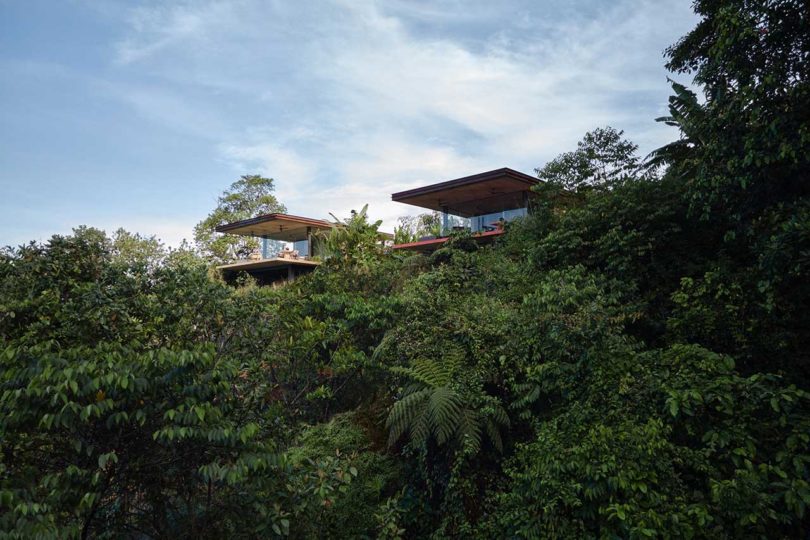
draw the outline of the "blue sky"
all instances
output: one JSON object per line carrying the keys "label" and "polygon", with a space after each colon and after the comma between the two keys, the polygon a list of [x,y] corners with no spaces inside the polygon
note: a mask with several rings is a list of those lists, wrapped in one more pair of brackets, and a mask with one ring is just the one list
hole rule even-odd
{"label": "blue sky", "polygon": [[258,173],[275,178],[278,196],[293,214],[324,218],[369,204],[370,213],[392,230],[397,217],[419,210],[390,202],[392,192],[505,166],[528,172],[561,152],[571,149],[586,131],[607,124],[622,129],[645,153],[678,136],[676,132],[652,120],[665,113],[669,91],[662,52],[696,23],[687,0],[419,1],[330,0],[314,1],[255,0],[150,2],[104,0],[0,1],[0,246],[44,239],[82,224],[152,234],[175,246],[214,207],[218,194],[242,174]]}

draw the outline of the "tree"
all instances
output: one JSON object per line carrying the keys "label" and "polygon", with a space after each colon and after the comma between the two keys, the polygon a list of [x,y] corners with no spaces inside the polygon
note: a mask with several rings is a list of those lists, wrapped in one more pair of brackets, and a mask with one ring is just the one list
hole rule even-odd
{"label": "tree", "polygon": [[416,216],[405,216],[398,218],[399,225],[394,229],[394,243],[399,244],[417,241],[420,237],[429,235],[438,236],[441,234],[441,217],[440,213],[435,211],[430,213],[423,213]]}
{"label": "tree", "polygon": [[638,146],[622,137],[625,132],[609,127],[598,128],[586,134],[578,144],[576,150],[564,153],[536,170],[538,178],[567,190],[576,191],[585,188],[609,187],[633,174],[638,170],[640,161],[636,153]]}
{"label": "tree", "polygon": [[[670,98],[670,116],[658,119],[680,128],[681,140],[661,148],[653,156],[669,164],[668,174],[682,184],[691,214],[708,223],[707,230],[720,232],[724,241],[714,249],[725,256],[683,291],[692,300],[681,308],[682,314],[694,319],[700,313],[729,313],[728,308],[711,304],[711,294],[693,294],[700,291],[740,291],[748,306],[734,305],[745,319],[743,339],[751,359],[741,365],[766,362],[770,370],[778,366],[805,379],[810,371],[810,337],[800,329],[808,327],[807,304],[810,290],[807,286],[810,263],[805,255],[810,235],[808,216],[810,185],[810,44],[806,34],[810,19],[806,0],[786,0],[777,2],[697,0],[695,10],[703,18],[695,28],[667,51],[669,70],[691,75],[701,88],[696,92],[674,82],[675,95]],[[679,323],[672,326],[684,335],[709,337],[712,333],[683,334],[685,328]],[[713,343],[700,340],[716,350]]]}
{"label": "tree", "polygon": [[239,180],[233,183],[218,199],[217,207],[202,221],[195,226],[194,233],[195,241],[200,252],[208,259],[218,262],[225,262],[246,257],[260,245],[257,239],[232,235],[222,235],[215,232],[216,226],[265,214],[286,212],[286,207],[272,194],[275,190],[274,180],[257,175],[243,175]]}
{"label": "tree", "polygon": [[[810,165],[810,41],[807,37],[810,24],[810,11],[805,0],[762,1],[696,0],[695,11],[703,18],[697,26],[666,52],[669,59],[667,68],[677,73],[693,74],[695,83],[701,85],[706,102],[699,105],[676,86],[676,98],[690,102],[685,124],[675,113],[673,118],[692,143],[690,155],[683,168],[680,161],[673,163],[675,171],[689,181],[693,211],[705,219],[711,214],[730,216],[733,222],[744,223],[770,204],[789,201],[798,195],[807,196]],[[685,103],[676,105],[685,110]]]}
{"label": "tree", "polygon": [[145,237],[136,233],[131,233],[120,227],[113,235],[111,242],[114,258],[120,263],[127,265],[141,265],[158,264],[164,260],[168,253],[164,245],[159,239],[154,236]]}
{"label": "tree", "polygon": [[[256,342],[256,319],[251,310],[273,314],[272,297],[253,289],[238,292],[210,277],[206,263],[188,252],[166,253],[152,241],[120,230],[112,241],[99,230],[82,227],[69,236],[54,236],[50,242],[0,250],[0,538],[233,537],[281,536],[317,528],[311,517],[354,477],[346,456],[326,455],[292,466],[281,448],[286,436],[280,407],[269,407],[264,358],[247,347]],[[300,337],[300,324],[292,330]]]}
{"label": "tree", "polygon": [[358,263],[362,266],[367,266],[382,253],[382,234],[378,231],[383,221],[369,222],[367,212],[368,206],[366,203],[359,213],[353,209],[349,218],[342,219],[332,216],[335,220],[334,226],[327,231],[320,231],[324,259],[338,261],[351,265]]}

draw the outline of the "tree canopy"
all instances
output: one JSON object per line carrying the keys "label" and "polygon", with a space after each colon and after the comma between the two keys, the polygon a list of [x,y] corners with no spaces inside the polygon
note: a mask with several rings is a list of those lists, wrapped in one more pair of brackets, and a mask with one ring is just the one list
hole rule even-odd
{"label": "tree canopy", "polygon": [[197,248],[203,256],[217,262],[228,262],[234,260],[247,258],[250,253],[258,248],[258,241],[253,238],[219,234],[215,232],[217,226],[265,214],[286,212],[286,207],[278,201],[273,193],[275,189],[274,180],[257,175],[244,175],[236,181],[219,197],[217,206],[207,217],[195,226],[194,235]]}

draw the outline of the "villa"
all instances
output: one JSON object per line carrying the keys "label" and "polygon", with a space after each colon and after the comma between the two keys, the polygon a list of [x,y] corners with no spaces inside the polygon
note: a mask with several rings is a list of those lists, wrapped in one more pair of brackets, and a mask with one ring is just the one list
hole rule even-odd
{"label": "villa", "polygon": [[[539,183],[539,179],[508,168],[507,167],[392,194],[392,200],[441,213],[441,233],[437,236],[425,236],[413,242],[392,245],[393,249],[427,253],[439,248],[454,231],[469,230],[478,243],[488,243],[504,233],[504,224],[528,213],[531,199],[537,195],[531,188]],[[320,264],[321,238],[318,233],[329,230],[338,225],[323,220],[278,213],[273,213],[222,225],[216,228],[216,232],[261,238],[261,252],[252,254],[249,259],[219,266],[226,280],[232,280],[240,272],[247,272],[261,284],[270,284],[288,281],[313,270]],[[389,234],[381,233],[381,239],[392,238]]]}
{"label": "villa", "polygon": [[489,243],[504,232],[503,224],[528,213],[531,199],[537,195],[531,188],[539,183],[539,179],[508,168],[503,168],[392,194],[393,201],[441,212],[441,235],[423,237],[417,241],[392,246],[397,250],[408,250],[420,252],[429,252],[439,248],[453,231],[468,230],[473,233],[473,238],[480,243]]}
{"label": "villa", "polygon": [[[239,272],[244,271],[251,275],[261,284],[270,284],[282,281],[291,281],[297,277],[315,269],[321,263],[317,260],[320,250],[321,240],[316,232],[329,230],[335,225],[327,221],[285,214],[273,213],[222,225],[216,228],[216,232],[261,238],[261,253],[256,253],[247,260],[219,266],[226,280],[232,279]],[[283,247],[279,250],[280,243]]]}

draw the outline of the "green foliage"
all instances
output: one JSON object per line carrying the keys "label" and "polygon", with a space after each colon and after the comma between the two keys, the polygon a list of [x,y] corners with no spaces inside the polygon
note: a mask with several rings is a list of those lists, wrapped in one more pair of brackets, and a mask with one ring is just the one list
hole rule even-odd
{"label": "green foliage", "polygon": [[[351,482],[352,473],[345,459],[326,458],[292,466],[285,454],[284,410],[276,404],[273,382],[262,376],[268,363],[280,360],[274,348],[255,359],[251,356],[264,329],[249,317],[261,314],[271,319],[272,291],[235,291],[212,279],[206,264],[187,251],[166,252],[123,232],[112,241],[94,229],[78,229],[72,237],[53,237],[47,245],[33,244],[4,252],[1,262],[2,292],[0,387],[0,532],[12,538],[128,535],[217,537],[261,534],[296,535],[295,521],[325,500],[323,495]],[[127,251],[121,249],[119,239],[126,239]]]}
{"label": "green foliage", "polygon": [[[121,228],[118,228],[111,239],[111,245],[113,252],[113,258],[118,262],[128,266],[134,266],[146,268],[150,265],[160,264],[168,254],[166,248],[155,236],[147,237],[131,233]],[[180,252],[186,251],[185,245]]]}
{"label": "green foliage", "polygon": [[[509,224],[496,245],[479,246],[469,234],[456,234],[430,256],[390,253],[364,207],[322,237],[325,261],[317,270],[281,288],[229,287],[209,271],[208,263],[186,248],[168,251],[157,240],[119,231],[111,238],[91,228],[0,252],[0,538],[59,537],[526,538],[801,538],[810,527],[810,314],[810,203],[807,190],[806,12],[800,2],[697,1],[701,23],[668,53],[672,69],[694,73],[706,97],[676,83],[666,123],[679,128],[682,138],[641,161],[634,144],[610,127],[588,133],[576,149],[537,169],[542,180],[531,216]],[[278,209],[269,180],[247,176],[228,191],[205,227]],[[437,218],[433,214],[402,225],[399,240],[432,230]],[[216,244],[207,255],[225,257],[228,246]]]}
{"label": "green foliage", "polygon": [[400,496],[396,496],[388,499],[382,504],[379,511],[374,515],[378,522],[378,531],[377,538],[381,540],[400,540],[404,539],[405,529],[400,527],[399,522],[404,511],[399,504],[400,500]]}
{"label": "green foliage", "polygon": [[154,536],[228,526],[216,517],[229,498],[232,487],[254,474],[266,474],[278,463],[272,443],[262,442],[260,425],[242,410],[245,397],[235,386],[237,367],[216,357],[211,347],[177,351],[162,349],[140,352],[130,347],[114,344],[64,349],[51,342],[29,347],[6,347],[4,354],[0,408],[3,460],[0,493],[5,511],[0,522],[5,530],[15,529],[20,536],[112,536],[137,529]]}
{"label": "green foliage", "polygon": [[417,216],[405,216],[398,219],[398,225],[394,231],[394,244],[400,244],[407,243],[416,241],[425,236],[439,236],[441,233],[441,217],[440,213],[435,211],[431,213],[424,213]]}
{"label": "green foliage", "polygon": [[203,220],[195,226],[194,237],[197,248],[205,257],[212,261],[221,263],[245,258],[260,246],[255,238],[218,234],[215,230],[217,226],[265,214],[286,212],[286,207],[278,201],[273,193],[275,191],[274,180],[257,175],[243,175],[240,179],[234,182],[218,199],[217,207]]}
{"label": "green foliage", "polygon": [[585,188],[602,188],[609,187],[634,175],[639,169],[640,160],[636,154],[638,146],[622,137],[624,133],[609,126],[605,128],[598,128],[590,132],[579,142],[576,150],[564,153],[536,170],[539,179],[557,185],[566,190],[578,191]]}
{"label": "green foliage", "polygon": [[394,444],[407,432],[412,443],[418,446],[426,444],[429,437],[434,437],[439,446],[452,442],[476,452],[480,449],[483,430],[498,450],[503,450],[499,428],[509,425],[509,419],[497,400],[484,400],[486,405],[480,409],[472,409],[464,401],[461,394],[453,388],[453,382],[460,374],[463,365],[461,355],[449,353],[443,359],[415,359],[408,368],[392,368],[397,372],[415,381],[404,389],[400,398],[395,403],[390,412],[386,423],[390,430],[389,444]]}
{"label": "green foliage", "polygon": [[[305,427],[288,454],[292,462],[303,463],[312,462],[317,463],[345,456],[349,464],[348,471],[353,481],[325,493],[320,508],[308,515],[309,523],[299,525],[296,536],[303,537],[317,536],[322,538],[373,537],[378,524],[373,509],[380,505],[385,505],[398,483],[399,468],[393,458],[374,449],[364,430],[357,423],[361,413],[342,413],[334,416],[329,422]],[[395,507],[390,512],[396,512]]]}
{"label": "green foliage", "polygon": [[341,264],[357,265],[368,267],[378,258],[382,251],[381,233],[378,231],[383,221],[369,222],[367,214],[368,205],[364,205],[360,212],[352,210],[351,217],[343,220],[335,217],[335,226],[328,232],[321,232],[323,256],[326,260],[332,260]]}
{"label": "green foliage", "polygon": [[697,347],[679,345],[666,350],[601,356],[600,361],[577,374],[579,382],[553,416],[535,424],[536,439],[519,447],[509,472],[516,482],[514,490],[501,495],[503,524],[518,535],[532,537],[613,535],[621,537],[671,536],[676,537],[744,537],[765,535],[804,518],[808,499],[808,393],[793,386],[785,386],[778,377],[762,375],[742,377],[735,372],[732,360]]}
{"label": "green foliage", "polygon": [[681,87],[675,86],[674,118],[688,141],[672,169],[688,180],[693,211],[707,219],[724,217],[733,222],[747,222],[752,215],[771,205],[807,193],[807,174],[810,156],[810,90],[807,61],[810,45],[806,38],[806,29],[810,23],[806,2],[799,0],[772,2],[746,1],[742,2],[698,0],[694,10],[702,17],[697,26],[667,51],[669,70],[693,74],[695,82],[701,85],[706,102],[700,105]]}

